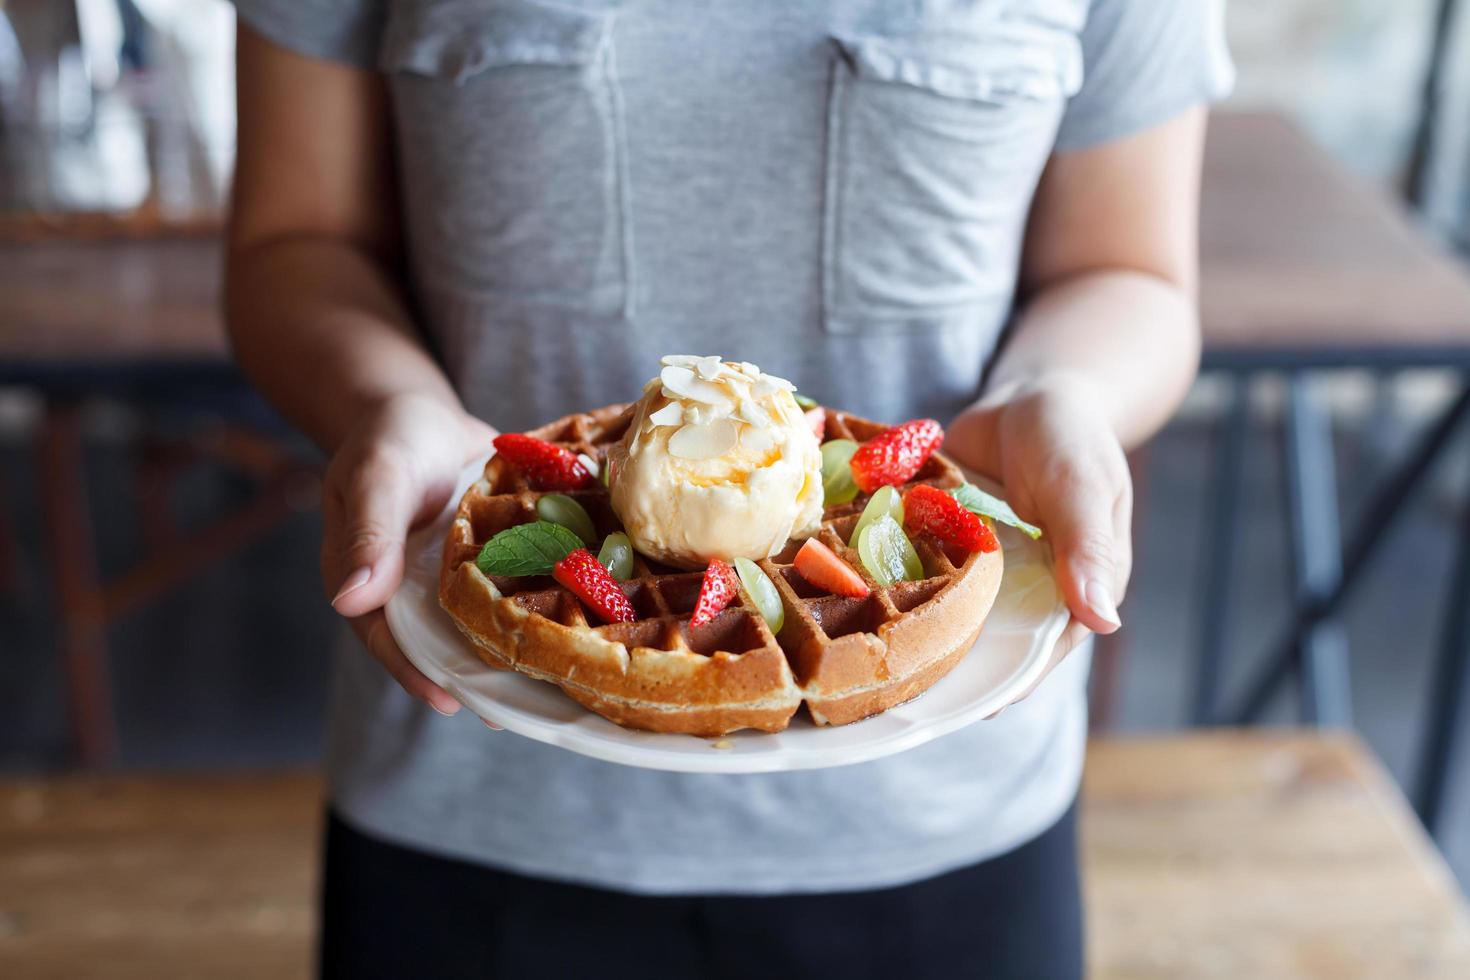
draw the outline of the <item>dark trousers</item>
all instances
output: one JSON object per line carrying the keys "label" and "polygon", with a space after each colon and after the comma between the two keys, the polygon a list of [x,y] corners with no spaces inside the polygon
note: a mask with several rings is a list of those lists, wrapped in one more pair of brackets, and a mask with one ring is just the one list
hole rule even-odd
{"label": "dark trousers", "polygon": [[1082,976],[1082,931],[1074,808],[1038,839],[991,860],[913,884],[869,891],[765,897],[727,896],[641,896],[526,877],[399,847],[362,834],[330,813],[327,820],[320,969],[325,978],[599,978],[809,978],[1035,978],[1065,980]]}

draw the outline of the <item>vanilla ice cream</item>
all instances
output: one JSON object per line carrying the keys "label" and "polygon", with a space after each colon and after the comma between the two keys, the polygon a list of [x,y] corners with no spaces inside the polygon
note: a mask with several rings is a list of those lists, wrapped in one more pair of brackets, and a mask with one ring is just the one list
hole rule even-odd
{"label": "vanilla ice cream", "polygon": [[824,508],[819,444],[787,381],[761,372],[754,364],[723,362],[719,357],[669,356],[663,358],[661,375],[648,383],[634,411],[628,432],[609,452],[611,503],[637,551],[653,559],[678,567],[703,568],[711,558],[766,558],[780,551],[789,538],[810,536],[819,527]]}

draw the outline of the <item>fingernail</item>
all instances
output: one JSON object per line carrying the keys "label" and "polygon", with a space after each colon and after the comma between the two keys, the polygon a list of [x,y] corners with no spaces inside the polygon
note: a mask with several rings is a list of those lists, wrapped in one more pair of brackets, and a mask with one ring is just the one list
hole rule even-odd
{"label": "fingernail", "polygon": [[458,712],[460,705],[456,702],[450,701],[448,705],[440,703],[440,699],[430,697],[428,701],[429,706],[433,708],[436,712],[446,717],[450,717]]}
{"label": "fingernail", "polygon": [[371,568],[366,565],[355,570],[344,582],[332,600],[333,607],[346,596],[360,588],[368,582],[371,576]]}
{"label": "fingernail", "polygon": [[489,729],[493,731],[503,731],[502,727],[493,723],[486,719],[482,719],[483,724]]}
{"label": "fingernail", "polygon": [[1096,615],[1114,626],[1122,626],[1116,607],[1110,591],[1101,581],[1093,579],[1088,581],[1084,589],[1084,596],[1089,606]]}

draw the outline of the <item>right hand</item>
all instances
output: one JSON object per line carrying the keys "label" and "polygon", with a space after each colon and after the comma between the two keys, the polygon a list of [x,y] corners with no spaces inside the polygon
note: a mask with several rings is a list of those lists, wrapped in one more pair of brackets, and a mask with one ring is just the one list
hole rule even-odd
{"label": "right hand", "polygon": [[456,407],[425,396],[408,395],[390,398],[362,420],[337,450],[326,471],[323,502],[324,532],[320,563],[324,584],[335,611],[347,618],[362,643],[405,691],[446,716],[454,714],[461,706],[448,692],[431,682],[409,662],[392,637],[382,609],[401,583],[405,562],[405,539],[410,530],[435,517],[449,500],[465,464],[490,451],[495,430]]}

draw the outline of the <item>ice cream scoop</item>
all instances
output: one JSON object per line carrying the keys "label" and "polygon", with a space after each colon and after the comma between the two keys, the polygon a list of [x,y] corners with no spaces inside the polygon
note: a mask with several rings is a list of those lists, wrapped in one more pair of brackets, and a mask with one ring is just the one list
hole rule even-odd
{"label": "ice cream scoop", "polygon": [[763,373],[754,364],[722,361],[719,357],[664,356],[660,375],[646,384],[625,435],[609,452],[611,504],[636,549],[645,556],[676,567],[703,568],[711,559],[766,558],[780,551],[789,539],[809,536],[819,527],[823,512],[821,457],[817,439],[785,380]]}

